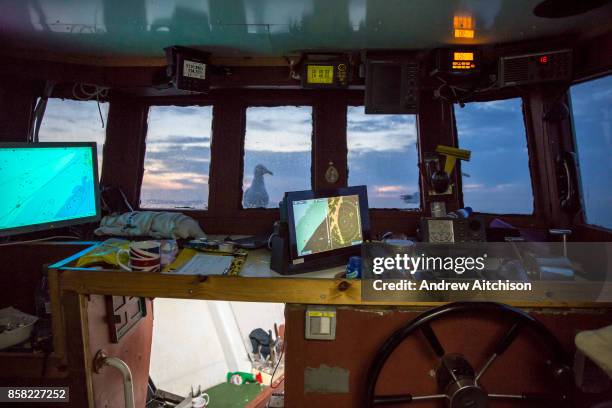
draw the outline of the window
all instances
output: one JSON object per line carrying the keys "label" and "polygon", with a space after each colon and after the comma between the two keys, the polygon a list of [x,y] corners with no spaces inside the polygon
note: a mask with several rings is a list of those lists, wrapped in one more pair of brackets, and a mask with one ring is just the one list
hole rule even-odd
{"label": "window", "polygon": [[[97,146],[98,164],[98,174],[101,175],[103,155],[103,147],[106,134],[106,129],[102,125],[96,101],[80,101],[64,99],[49,98],[46,109],[39,132],[39,142],[96,142]],[[100,108],[105,124],[108,114],[108,103],[100,103]]]}
{"label": "window", "polygon": [[187,107],[171,106],[152,106],[149,111],[144,173],[141,191],[141,208],[173,208],[206,209],[208,202],[208,184],[212,122],[212,106],[191,106]]}
{"label": "window", "polygon": [[312,109],[310,106],[280,106],[278,107],[249,107],[246,112],[246,125],[243,188],[243,208],[276,208],[286,191],[311,190]]}
{"label": "window", "polygon": [[588,223],[612,229],[612,194],[609,177],[612,172],[612,164],[609,157],[612,150],[612,76],[607,76],[602,78],[572,86],[570,91],[573,116],[574,133],[578,155],[583,198],[586,219]]}
{"label": "window", "polygon": [[472,207],[475,212],[498,213],[529,214],[533,213],[533,194],[529,168],[527,142],[522,111],[522,102],[520,98],[512,99],[470,103],[463,108],[455,105],[456,123],[460,148],[472,150],[470,162],[461,162],[461,170],[463,174],[463,193],[464,205]]}
{"label": "window", "polygon": [[416,119],[415,115],[365,115],[364,106],[359,107],[348,107],[347,118],[348,173],[348,182],[349,186],[367,184],[369,207],[374,208],[420,208]]}

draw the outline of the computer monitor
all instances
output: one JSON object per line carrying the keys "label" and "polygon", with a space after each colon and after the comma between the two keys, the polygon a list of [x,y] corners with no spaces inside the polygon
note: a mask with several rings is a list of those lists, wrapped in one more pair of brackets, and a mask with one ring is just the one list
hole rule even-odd
{"label": "computer monitor", "polygon": [[85,143],[0,143],[0,190],[2,194],[0,201],[0,236],[5,236],[98,221],[100,216],[99,194],[96,146],[95,142]]}
{"label": "computer monitor", "polygon": [[362,243],[369,238],[370,227],[369,222],[367,191],[366,186],[356,186],[324,191],[308,191],[286,192],[281,208],[281,212],[286,211],[290,261],[291,265],[311,264],[317,267],[322,267],[345,263],[350,255],[359,255]]}

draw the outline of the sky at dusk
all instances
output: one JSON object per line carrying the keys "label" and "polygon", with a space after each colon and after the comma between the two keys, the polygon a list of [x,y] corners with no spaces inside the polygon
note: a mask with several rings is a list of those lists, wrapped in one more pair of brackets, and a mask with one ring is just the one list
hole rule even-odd
{"label": "sky at dusk", "polygon": [[[529,214],[533,212],[533,195],[529,171],[526,138],[520,98],[468,104],[463,108],[455,106],[459,146],[472,151],[471,161],[462,163],[464,203],[481,212]],[[208,106],[199,107],[157,106],[150,109],[141,202],[145,208],[179,207],[207,208],[212,118],[212,108]],[[349,185],[367,184],[370,208],[419,208],[416,115],[365,115],[362,107],[348,107],[347,123]],[[243,189],[250,187],[255,165],[262,164],[275,174],[265,176],[266,188],[270,197],[269,207],[277,207],[284,191],[311,190],[312,108],[308,106],[276,106],[247,108]],[[601,225],[611,226],[612,195],[607,187],[607,178],[598,175],[611,173],[609,156],[612,145],[611,109],[612,95],[612,76],[572,87],[571,91],[577,142],[579,151],[585,204],[589,221]],[[99,162],[105,131],[101,125],[96,103],[51,99],[40,132],[40,141],[98,141]],[[100,105],[106,121],[108,103]]]}
{"label": "sky at dusk", "polygon": [[587,222],[612,229],[612,194],[610,178],[612,174],[612,162],[610,156],[612,152],[612,75],[573,86],[570,91],[573,116],[574,131],[578,152],[582,191]]}
{"label": "sky at dusk", "polygon": [[[365,115],[363,107],[348,107],[347,118],[347,130],[348,164],[349,173],[348,178],[349,185],[367,185],[369,204],[371,208],[419,208],[418,168],[416,115]],[[405,201],[401,196],[410,196]]]}
{"label": "sky at dusk", "polygon": [[[39,141],[44,142],[78,142],[93,141],[97,142],[97,148],[99,175],[101,174],[102,162],[102,151],[105,138],[105,126],[103,128],[96,101],[86,101],[64,100],[52,98],[48,100],[47,106],[39,132]],[[109,107],[109,103],[100,103],[100,108],[104,122],[106,122]]]}
{"label": "sky at dusk", "polygon": [[519,98],[467,104],[463,108],[455,104],[456,124],[460,148],[472,150],[470,162],[462,162],[464,205],[472,207],[476,212],[529,214],[533,213],[533,195],[528,162],[527,141],[522,112],[522,103]]}

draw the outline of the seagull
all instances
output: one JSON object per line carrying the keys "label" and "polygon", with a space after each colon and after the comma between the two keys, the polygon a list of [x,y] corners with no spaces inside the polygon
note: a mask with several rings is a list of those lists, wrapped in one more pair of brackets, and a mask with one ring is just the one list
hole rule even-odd
{"label": "seagull", "polygon": [[269,202],[269,196],[266,190],[263,175],[268,174],[273,175],[273,173],[261,164],[257,164],[254,169],[254,177],[250,187],[244,192],[243,201],[243,208],[266,208]]}

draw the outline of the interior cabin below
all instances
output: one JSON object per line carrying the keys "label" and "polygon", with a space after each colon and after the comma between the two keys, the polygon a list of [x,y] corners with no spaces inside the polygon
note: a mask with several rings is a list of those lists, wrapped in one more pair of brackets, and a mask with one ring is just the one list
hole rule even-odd
{"label": "interior cabin below", "polygon": [[497,407],[612,408],[612,3],[600,0],[454,1],[299,0],[43,1],[0,1],[0,227],[0,406],[129,408],[420,407],[476,408]]}

